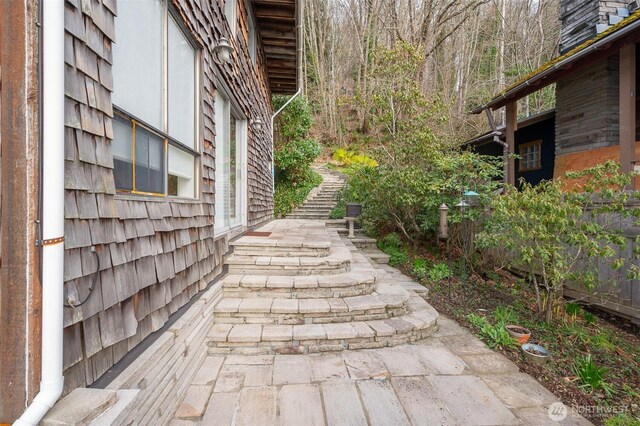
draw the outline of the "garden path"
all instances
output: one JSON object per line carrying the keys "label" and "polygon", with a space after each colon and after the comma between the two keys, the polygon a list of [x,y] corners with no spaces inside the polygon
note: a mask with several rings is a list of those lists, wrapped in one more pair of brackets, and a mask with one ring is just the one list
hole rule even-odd
{"label": "garden path", "polygon": [[[281,220],[272,222],[257,230],[265,233],[241,238],[234,243],[235,252],[228,260],[230,273],[223,281],[224,296],[215,308],[215,323],[207,339],[208,355],[192,379],[185,396],[170,422],[172,426],[195,425],[437,425],[557,425],[548,413],[563,415],[555,396],[505,357],[491,350],[479,339],[453,321],[441,316],[425,301],[427,294],[424,288],[394,268],[371,260],[347,238],[321,221],[305,220]],[[561,425],[586,425],[591,423],[569,410]]]}

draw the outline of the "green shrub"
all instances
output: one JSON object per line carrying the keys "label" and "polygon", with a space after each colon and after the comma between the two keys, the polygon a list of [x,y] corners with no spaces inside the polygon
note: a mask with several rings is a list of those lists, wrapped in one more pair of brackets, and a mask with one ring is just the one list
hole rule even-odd
{"label": "green shrub", "polygon": [[309,192],[316,187],[322,182],[322,177],[311,170],[309,170],[307,175],[301,184],[293,184],[288,182],[284,182],[277,185],[274,196],[274,213],[275,217],[280,218],[290,213],[299,205],[303,203]]}
{"label": "green shrub", "polygon": [[497,323],[502,325],[517,324],[518,320],[517,315],[511,306],[506,306],[508,307],[503,306],[499,306],[494,310],[493,315]]}
{"label": "green shrub", "polygon": [[[313,139],[308,138],[308,133],[312,122],[311,111],[305,98],[299,97],[292,101],[275,122],[276,134],[274,155],[275,179],[274,210],[275,217],[281,217],[289,213],[304,201],[311,189],[320,184],[322,178],[311,170],[311,165],[322,151],[320,144]],[[274,108],[279,108],[290,98],[281,96],[273,96],[273,102]]]}
{"label": "green shrub", "polygon": [[586,323],[591,325],[596,323],[597,321],[597,317],[593,314],[587,311],[582,310],[582,317],[583,319]]}
{"label": "green shrub", "polygon": [[417,258],[419,259],[415,259],[413,264],[412,271],[419,279],[421,279],[425,277],[427,273],[428,264],[427,260],[422,258]]}
{"label": "green shrub", "polygon": [[369,167],[374,167],[378,166],[378,162],[372,158],[368,156],[356,153],[343,148],[339,148],[334,151],[332,155],[332,159],[340,165],[346,167],[352,166],[353,167],[360,167],[364,166]]}
{"label": "green shrub", "polygon": [[431,282],[438,282],[452,277],[452,273],[450,269],[447,264],[443,263],[439,263],[433,265],[428,272],[428,277]]}
{"label": "green shrub", "polygon": [[395,233],[390,233],[381,238],[377,243],[379,248],[384,251],[389,248],[394,249],[401,249],[404,245],[403,241],[399,235]]}
{"label": "green shrub", "polygon": [[604,420],[604,426],[640,426],[640,419],[634,417],[630,414],[626,413],[619,413],[615,416]]}
{"label": "green shrub", "polygon": [[[312,125],[312,112],[307,100],[305,97],[299,96],[294,99],[278,117],[275,122],[276,131],[278,138],[276,142],[281,142],[285,144],[293,140],[306,138]],[[285,104],[290,98],[289,96],[277,95],[272,96],[272,102],[274,110],[277,110]]]}
{"label": "green shrub", "polygon": [[312,163],[320,154],[322,149],[318,142],[312,139],[299,139],[290,142],[277,150],[274,155],[276,170],[276,179],[278,183],[283,182],[287,182],[298,183],[304,180]]}
{"label": "green shrub", "polygon": [[480,336],[487,344],[487,345],[493,349],[510,348],[517,348],[517,344],[516,340],[512,338],[506,330],[503,323],[498,323],[493,325],[484,317],[473,314],[467,315],[467,320],[475,327],[479,329]]}
{"label": "green shrub", "polygon": [[572,317],[576,317],[581,313],[582,309],[580,305],[580,304],[572,302],[565,304],[565,311],[568,315]]}
{"label": "green shrub", "polygon": [[569,191],[566,180],[541,181],[536,187],[522,180],[519,189],[507,188],[505,194],[492,200],[492,212],[483,232],[479,234],[477,240],[479,248],[499,247],[505,265],[526,271],[536,295],[536,305],[538,313],[546,322],[551,322],[565,284],[579,281],[587,291],[596,291],[600,285],[600,270],[604,261],[617,270],[624,268],[630,279],[638,275],[638,270],[624,250],[628,243],[619,224],[623,221],[640,217],[640,208],[628,204],[632,197],[626,189],[633,175],[621,173],[619,163],[611,161],[582,171],[567,173],[564,179],[579,179],[584,184]]}
{"label": "green shrub", "polygon": [[395,267],[400,266],[406,263],[409,259],[408,254],[402,249],[400,249],[389,247],[384,251],[390,256],[389,260],[389,264]]}
{"label": "green shrub", "polygon": [[576,358],[573,368],[574,373],[579,379],[581,383],[578,387],[589,392],[596,390],[601,390],[610,396],[614,393],[613,388],[603,380],[606,372],[605,368],[596,366],[592,359],[591,353],[585,356]]}

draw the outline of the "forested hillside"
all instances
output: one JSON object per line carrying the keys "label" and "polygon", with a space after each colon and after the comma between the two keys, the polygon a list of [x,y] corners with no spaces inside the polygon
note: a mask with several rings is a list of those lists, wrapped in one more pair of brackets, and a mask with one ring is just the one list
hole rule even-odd
{"label": "forested hillside", "polygon": [[[305,5],[306,22],[305,71],[307,85],[305,91],[315,114],[314,132],[325,145],[346,146],[354,142],[370,143],[371,138],[388,132],[380,115],[401,114],[396,105],[403,100],[391,95],[403,96],[406,92],[399,90],[400,80],[412,81],[426,102],[433,119],[430,127],[435,134],[460,141],[487,129],[486,116],[469,116],[470,109],[481,104],[519,78],[528,74],[556,55],[560,24],[558,18],[558,0],[306,0]],[[554,86],[523,99],[519,109],[521,115],[526,116],[552,108],[554,104]],[[501,114],[497,113],[496,120],[501,122]]]}

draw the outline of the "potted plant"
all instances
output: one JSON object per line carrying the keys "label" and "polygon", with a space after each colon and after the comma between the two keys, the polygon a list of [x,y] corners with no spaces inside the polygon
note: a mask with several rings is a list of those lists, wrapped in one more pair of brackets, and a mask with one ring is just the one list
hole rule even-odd
{"label": "potted plant", "polygon": [[515,325],[506,325],[505,327],[510,336],[518,341],[519,344],[522,345],[528,342],[531,336],[530,330],[524,327]]}
{"label": "potted plant", "polygon": [[544,364],[548,359],[551,355],[551,353],[541,345],[530,343],[526,343],[521,346],[522,350],[526,359],[532,363],[540,365]]}

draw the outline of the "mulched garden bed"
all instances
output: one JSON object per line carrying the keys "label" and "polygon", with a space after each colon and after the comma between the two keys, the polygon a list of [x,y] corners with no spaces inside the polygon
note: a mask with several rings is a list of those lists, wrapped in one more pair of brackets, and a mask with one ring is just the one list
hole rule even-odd
{"label": "mulched garden bed", "polygon": [[[418,258],[426,259],[431,263],[448,263],[456,276],[436,283],[430,283],[426,277],[420,280],[431,289],[429,301],[440,313],[454,319],[477,334],[479,330],[469,322],[467,315],[473,314],[491,319],[495,309],[499,307],[512,307],[520,325],[532,330],[531,342],[540,344],[552,352],[552,357],[542,366],[527,362],[519,349],[500,349],[502,353],[518,365],[523,372],[530,374],[566,404],[575,408],[585,417],[597,425],[639,425],[640,411],[640,327],[603,311],[587,307],[579,309],[580,314],[568,315],[562,308],[553,324],[546,324],[536,319],[534,289],[522,279],[500,270],[488,272],[484,277],[474,273],[467,279],[461,280],[459,262],[449,263],[429,249],[410,250],[409,261],[397,266],[406,274],[415,276],[411,266],[413,261]],[[601,391],[588,391],[579,387],[580,383],[573,370],[575,359],[590,354],[597,366],[606,368],[604,379],[615,391],[610,397]],[[627,415],[615,414],[622,411]]]}

